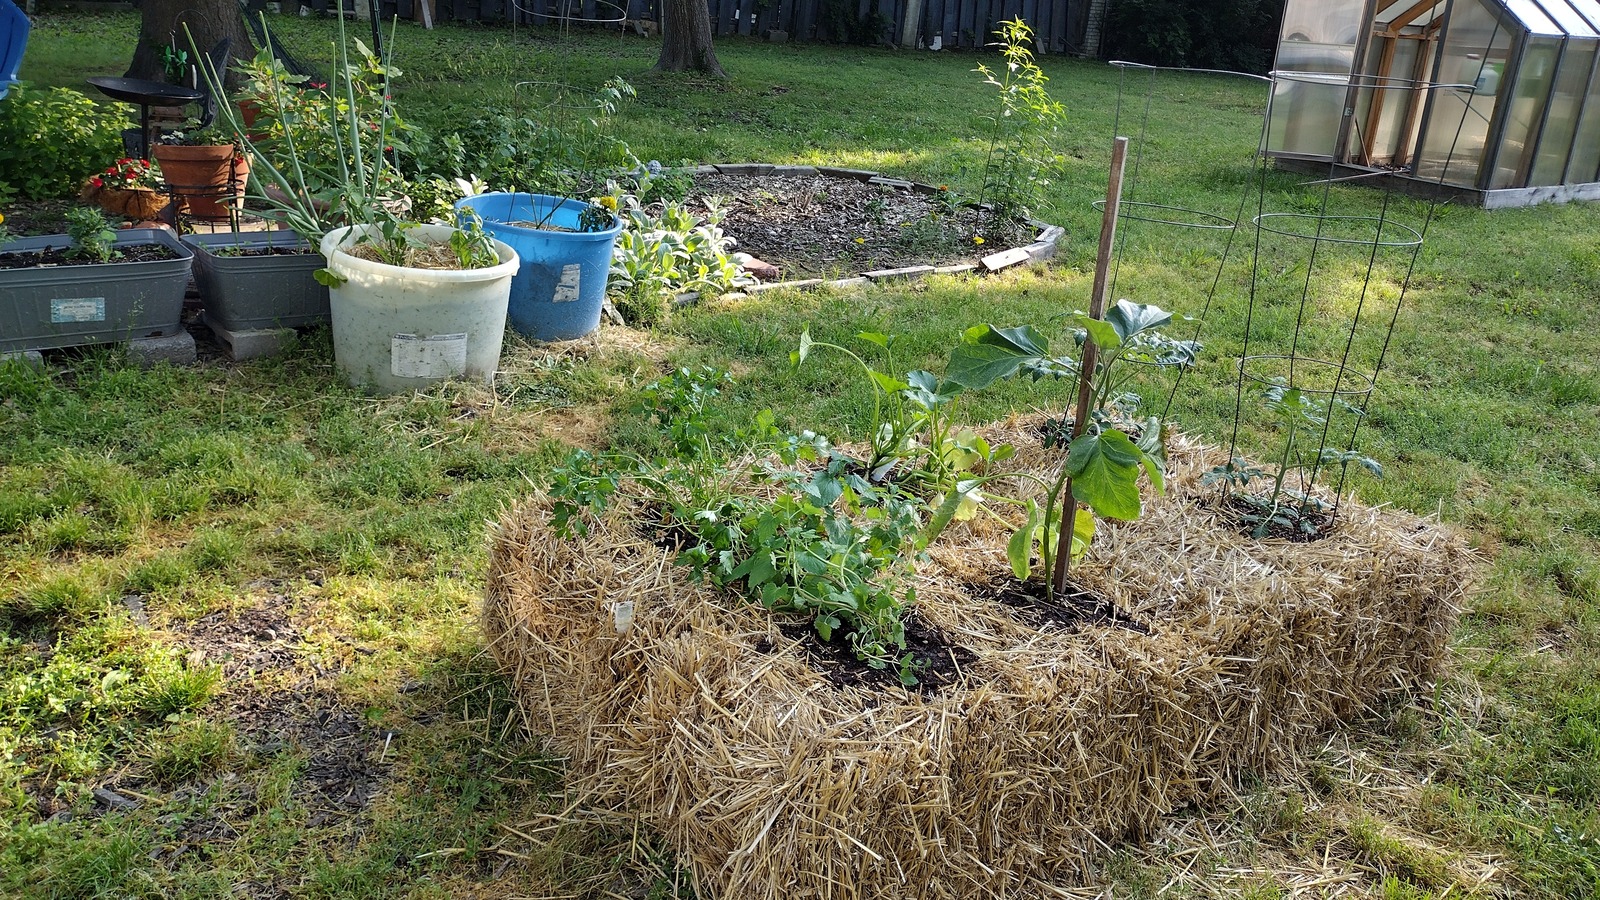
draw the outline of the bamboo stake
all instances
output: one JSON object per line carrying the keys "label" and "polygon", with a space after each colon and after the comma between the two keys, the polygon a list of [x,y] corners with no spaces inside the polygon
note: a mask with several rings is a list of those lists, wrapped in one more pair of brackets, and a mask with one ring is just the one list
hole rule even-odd
{"label": "bamboo stake", "polygon": [[[1090,318],[1103,319],[1109,285],[1109,272],[1118,219],[1128,139],[1119,135],[1114,141],[1089,311]],[[1053,592],[1058,595],[1066,593],[1077,504],[1070,477],[1065,482],[1064,513],[1058,528],[1058,538],[1052,582]],[[1072,436],[1075,441],[1083,434],[1088,420],[1094,370],[1097,362],[1098,349],[1091,336],[1086,338],[1080,360],[1077,401]]]}

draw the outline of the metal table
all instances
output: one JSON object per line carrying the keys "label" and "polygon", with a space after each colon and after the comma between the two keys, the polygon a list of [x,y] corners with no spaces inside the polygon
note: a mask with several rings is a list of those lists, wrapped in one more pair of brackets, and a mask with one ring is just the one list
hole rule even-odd
{"label": "metal table", "polygon": [[112,99],[138,105],[140,109],[140,129],[141,141],[138,154],[140,158],[148,158],[150,143],[149,109],[151,105],[182,106],[202,101],[205,95],[202,91],[188,87],[141,79],[107,76],[98,76],[86,79],[88,83]]}

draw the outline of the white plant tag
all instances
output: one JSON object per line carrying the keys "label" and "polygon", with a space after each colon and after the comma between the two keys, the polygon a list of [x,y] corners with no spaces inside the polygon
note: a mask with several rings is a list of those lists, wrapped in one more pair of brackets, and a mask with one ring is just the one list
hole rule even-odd
{"label": "white plant tag", "polygon": [[52,324],[95,322],[106,321],[105,300],[102,296],[94,298],[74,298],[52,299],[50,303]]}
{"label": "white plant tag", "polygon": [[395,334],[392,339],[391,352],[391,372],[396,377],[449,378],[464,375],[466,368],[468,334],[456,333],[421,338],[414,334]]}
{"label": "white plant tag", "polygon": [[574,263],[563,266],[558,284],[555,289],[552,302],[557,303],[578,301],[581,279],[581,265]]}

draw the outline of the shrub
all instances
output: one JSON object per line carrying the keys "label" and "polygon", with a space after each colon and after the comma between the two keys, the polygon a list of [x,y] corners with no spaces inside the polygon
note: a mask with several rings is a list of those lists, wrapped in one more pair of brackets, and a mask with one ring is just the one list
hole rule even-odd
{"label": "shrub", "polygon": [[1199,67],[1265,73],[1271,64],[1283,4],[1259,0],[1200,0],[1196,2],[1177,2],[1173,0],[1119,0],[1107,11],[1102,56],[1154,65]]}
{"label": "shrub", "polygon": [[31,200],[73,197],[85,179],[102,171],[109,161],[124,155],[120,131],[129,124],[125,112],[98,104],[86,95],[67,88],[34,89],[19,82],[0,106],[0,197],[14,193]]}

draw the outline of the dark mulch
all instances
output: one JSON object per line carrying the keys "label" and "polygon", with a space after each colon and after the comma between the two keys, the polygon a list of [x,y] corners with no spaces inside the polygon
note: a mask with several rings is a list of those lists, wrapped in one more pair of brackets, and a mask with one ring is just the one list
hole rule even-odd
{"label": "dark mulch", "polygon": [[777,266],[786,280],[925,265],[974,264],[982,256],[1032,239],[1017,223],[996,222],[991,214],[950,201],[948,197],[850,179],[821,176],[747,176],[714,174],[694,177],[694,197],[721,197],[726,215],[721,228],[738,242],[736,249]]}
{"label": "dark mulch", "polygon": [[[893,667],[876,668],[858,657],[849,643],[849,632],[835,631],[829,641],[823,641],[809,622],[779,625],[785,636],[798,640],[815,668],[837,687],[856,685],[874,687],[901,686],[899,671]],[[962,680],[976,656],[972,651],[955,644],[941,630],[922,622],[914,609],[904,617],[906,650],[914,659],[917,684],[911,688],[924,695],[934,694]],[[772,650],[771,645],[757,649]]]}
{"label": "dark mulch", "polygon": [[1090,626],[1115,627],[1147,635],[1152,632],[1150,626],[1133,617],[1099,594],[1068,582],[1066,595],[1054,595],[1045,582],[1037,579],[1022,581],[1008,575],[999,582],[970,584],[967,591],[975,600],[995,602],[1006,608],[1020,623],[1039,630],[1048,629],[1078,630]]}

